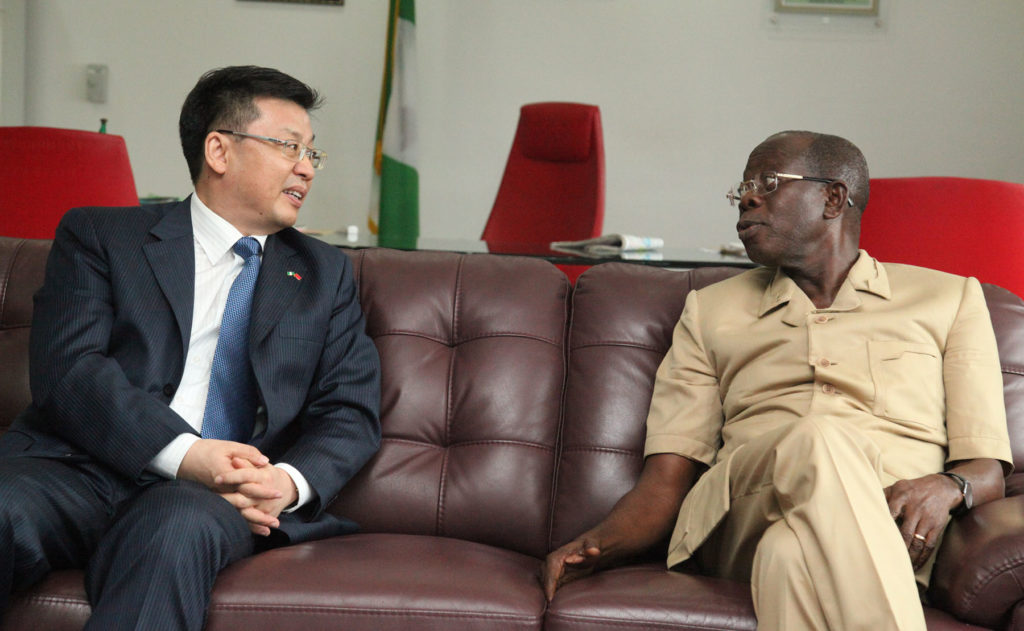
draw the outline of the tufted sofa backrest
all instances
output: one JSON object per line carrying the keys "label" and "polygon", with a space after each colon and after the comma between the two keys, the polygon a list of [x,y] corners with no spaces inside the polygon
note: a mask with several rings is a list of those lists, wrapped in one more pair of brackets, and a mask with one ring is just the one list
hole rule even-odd
{"label": "tufted sofa backrest", "polygon": [[333,504],[347,516],[358,521],[364,530],[446,536],[486,543],[540,557],[546,552],[548,520],[565,371],[564,342],[569,290],[567,278],[546,261],[518,257],[382,250],[362,250],[352,253],[369,334],[376,343],[382,362],[382,448]]}
{"label": "tufted sofa backrest", "polygon": [[[380,351],[384,375],[382,408],[384,440],[381,450],[340,495],[330,509],[358,520],[365,530],[457,537],[540,557],[600,520],[634,483],[641,469],[644,425],[656,368],[665,352],[688,292],[740,272],[730,268],[708,268],[682,272],[615,263],[594,267],[581,276],[572,295],[566,277],[544,260],[516,257],[380,250],[350,251],[370,335]],[[27,348],[33,294],[41,284],[50,242],[0,237],[0,433],[29,402]],[[1000,350],[1010,434],[1017,471],[1024,471],[1024,301],[1004,289],[983,285]],[[1007,494],[1024,494],[1024,473],[1015,473],[1007,480]]]}

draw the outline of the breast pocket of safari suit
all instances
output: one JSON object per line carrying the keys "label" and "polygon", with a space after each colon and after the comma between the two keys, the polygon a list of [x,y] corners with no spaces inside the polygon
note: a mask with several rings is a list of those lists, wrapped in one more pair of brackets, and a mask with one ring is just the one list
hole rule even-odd
{"label": "breast pocket of safari suit", "polygon": [[944,425],[945,403],[941,355],[935,345],[896,340],[876,341],[868,341],[868,351],[871,373],[875,394],[872,410],[878,416],[935,429]]}

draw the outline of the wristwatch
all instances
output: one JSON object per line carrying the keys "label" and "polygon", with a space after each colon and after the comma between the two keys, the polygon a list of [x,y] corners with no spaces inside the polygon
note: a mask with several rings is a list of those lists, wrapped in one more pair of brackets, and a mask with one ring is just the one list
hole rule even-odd
{"label": "wristwatch", "polygon": [[964,477],[956,473],[949,471],[943,471],[939,473],[952,479],[956,482],[963,496],[963,501],[958,505],[950,510],[950,514],[954,516],[962,515],[972,508],[973,504],[973,493],[971,483]]}

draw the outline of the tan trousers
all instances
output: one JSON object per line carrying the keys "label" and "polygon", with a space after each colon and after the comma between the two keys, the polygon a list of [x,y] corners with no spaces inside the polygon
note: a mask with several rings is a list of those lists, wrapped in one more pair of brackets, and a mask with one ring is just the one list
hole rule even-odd
{"label": "tan trousers", "polygon": [[809,417],[756,439],[735,452],[729,465],[731,502],[728,514],[697,553],[704,567],[719,576],[750,581],[759,630],[926,630],[923,613],[907,549],[889,512],[882,489],[880,452],[873,442],[830,417]]}

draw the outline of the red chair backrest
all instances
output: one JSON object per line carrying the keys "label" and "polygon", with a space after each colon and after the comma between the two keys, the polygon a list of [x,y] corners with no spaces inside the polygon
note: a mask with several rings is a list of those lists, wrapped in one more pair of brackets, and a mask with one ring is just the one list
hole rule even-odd
{"label": "red chair backrest", "polygon": [[59,220],[69,208],[86,205],[117,206],[137,205],[139,201],[124,139],[120,136],[77,130],[40,127],[0,127],[0,235],[25,238],[52,239]]}
{"label": "red chair backrest", "polygon": [[870,181],[870,198],[861,222],[861,247],[883,262],[907,263],[977,278],[982,282],[993,283],[1024,297],[1024,184],[953,177],[916,177],[912,178],[875,178]]}
{"label": "red chair backrest", "polygon": [[521,108],[519,123],[496,199],[482,237],[485,241],[502,243],[547,243],[558,240],[577,240],[600,236],[603,225],[605,186],[603,138],[598,106],[570,103],[546,102],[525,105]]}

